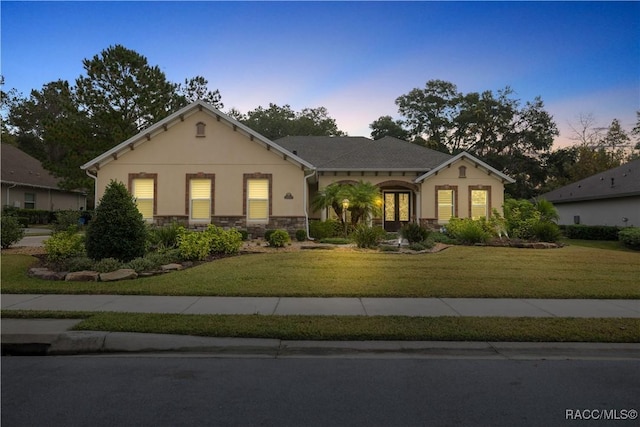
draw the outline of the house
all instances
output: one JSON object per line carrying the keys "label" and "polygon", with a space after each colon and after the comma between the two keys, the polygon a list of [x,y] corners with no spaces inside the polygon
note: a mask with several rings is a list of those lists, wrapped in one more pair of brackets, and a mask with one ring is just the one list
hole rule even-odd
{"label": "house", "polygon": [[589,225],[630,226],[640,226],[640,159],[636,159],[620,166],[591,176],[539,196],[554,204],[560,216],[558,223],[562,225],[580,224]]}
{"label": "house", "polygon": [[194,226],[213,223],[219,226],[244,228],[254,235],[261,235],[265,229],[283,228],[293,232],[298,229],[308,229],[309,219],[325,219],[328,212],[311,212],[310,201],[319,190],[334,182],[350,183],[365,180],[377,185],[383,194],[382,207],[384,214],[376,220],[388,230],[397,230],[402,223],[411,222],[438,224],[446,223],[452,216],[475,217],[490,215],[492,208],[502,209],[505,182],[510,184],[514,180],[465,152],[454,157],[393,138],[385,138],[375,141],[362,137],[288,137],[275,141],[268,139],[202,101],[198,101],[185,107],[82,166],[89,176],[96,180],[96,202],[112,179],[126,184],[133,195],[144,218],[157,224],[178,221]]}
{"label": "house", "polygon": [[45,210],[51,211],[60,210],[77,210],[86,208],[86,194],[79,191],[69,191],[60,189],[59,180],[48,171],[43,168],[41,162],[16,147],[6,143],[1,143],[1,185],[3,205],[19,208]]}

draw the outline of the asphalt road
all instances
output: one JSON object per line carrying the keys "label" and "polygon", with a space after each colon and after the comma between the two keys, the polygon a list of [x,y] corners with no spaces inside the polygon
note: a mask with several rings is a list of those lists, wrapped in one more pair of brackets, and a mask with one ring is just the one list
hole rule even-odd
{"label": "asphalt road", "polygon": [[[141,356],[2,357],[2,426],[308,426],[490,426],[639,425],[632,410],[640,410],[640,362],[607,360],[530,360],[408,359],[288,358],[221,358],[192,356],[147,355]],[[618,418],[610,421],[578,421],[576,417],[601,417]]]}

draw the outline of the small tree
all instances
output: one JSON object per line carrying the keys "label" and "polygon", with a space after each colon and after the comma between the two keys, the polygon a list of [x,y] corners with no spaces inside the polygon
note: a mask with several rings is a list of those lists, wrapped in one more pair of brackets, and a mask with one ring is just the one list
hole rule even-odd
{"label": "small tree", "polygon": [[86,235],[86,245],[87,255],[93,259],[114,258],[126,262],[136,258],[141,257],[145,254],[147,231],[142,215],[138,210],[132,196],[121,182],[111,181],[106,190],[95,212],[95,219],[90,222]]}
{"label": "small tree", "polygon": [[25,233],[16,217],[8,214],[3,214],[1,218],[1,245],[3,249],[8,248],[13,244],[18,242],[23,238]]}

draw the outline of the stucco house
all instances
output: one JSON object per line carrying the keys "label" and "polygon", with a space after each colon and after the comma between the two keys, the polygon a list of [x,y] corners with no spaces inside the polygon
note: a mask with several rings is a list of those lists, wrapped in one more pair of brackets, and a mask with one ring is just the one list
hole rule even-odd
{"label": "stucco house", "polygon": [[511,178],[467,153],[451,156],[393,138],[385,138],[376,141],[361,137],[288,137],[275,141],[270,140],[202,101],[198,101],[185,107],[82,166],[88,175],[96,180],[96,201],[100,200],[111,179],[125,183],[136,199],[140,211],[148,221],[160,224],[175,220],[195,226],[211,223],[221,226],[245,228],[255,235],[261,235],[265,229],[283,228],[293,232],[298,229],[308,229],[309,219],[326,219],[328,212],[311,212],[310,201],[319,190],[334,182],[368,181],[378,186],[383,194],[382,218],[373,219],[389,230],[397,230],[403,222],[444,224],[453,216],[464,217],[489,215],[493,207],[502,210],[505,184],[515,182]]}
{"label": "stucco house", "polygon": [[558,223],[562,225],[582,224],[587,225],[632,226],[640,226],[640,158],[620,166],[591,176],[539,196],[554,204],[560,216]]}
{"label": "stucco house", "polygon": [[6,143],[1,143],[1,187],[4,206],[28,209],[46,210],[50,211],[61,210],[77,210],[86,208],[86,194],[80,191],[67,191],[59,188],[59,179],[54,176],[42,166],[41,162],[16,147]]}

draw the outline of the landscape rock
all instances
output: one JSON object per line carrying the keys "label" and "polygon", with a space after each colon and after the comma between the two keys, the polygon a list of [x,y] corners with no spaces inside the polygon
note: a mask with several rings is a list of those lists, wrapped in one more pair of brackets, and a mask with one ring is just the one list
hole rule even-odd
{"label": "landscape rock", "polygon": [[34,277],[43,280],[64,280],[65,276],[66,276],[66,272],[56,272],[44,267],[35,267],[29,269],[28,274],[30,277]]}
{"label": "landscape rock", "polygon": [[83,270],[85,271],[72,272],[68,273],[65,277],[65,281],[98,281],[99,273],[95,271],[91,271]]}
{"label": "landscape rock", "polygon": [[133,279],[137,279],[138,275],[133,269],[121,269],[115,271],[106,273],[102,273],[99,275],[100,281],[104,282],[113,281]]}
{"label": "landscape rock", "polygon": [[169,264],[163,265],[159,268],[164,271],[170,271],[179,270],[183,269],[183,266],[181,264],[175,263],[171,263]]}

